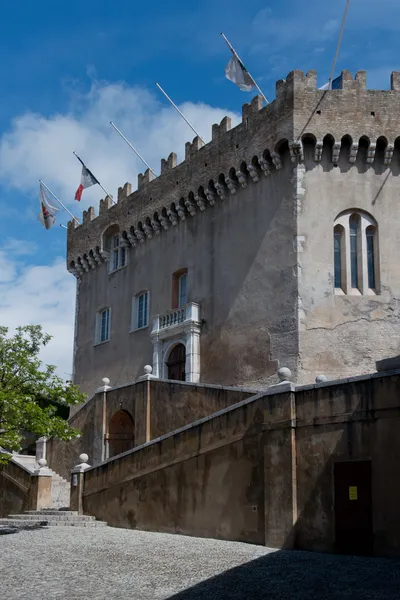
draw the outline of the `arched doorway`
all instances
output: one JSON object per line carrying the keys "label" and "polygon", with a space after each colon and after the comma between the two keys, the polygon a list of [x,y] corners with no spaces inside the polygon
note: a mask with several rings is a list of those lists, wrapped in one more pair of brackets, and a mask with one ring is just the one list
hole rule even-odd
{"label": "arched doorway", "polygon": [[167,361],[168,373],[168,379],[174,380],[185,381],[186,375],[185,371],[186,361],[186,350],[184,345],[181,343],[174,347],[170,353]]}
{"label": "arched doorway", "polygon": [[107,440],[108,438],[108,456],[111,457],[124,452],[133,448],[135,444],[134,425],[133,417],[126,411],[120,410],[112,416],[109,424]]}

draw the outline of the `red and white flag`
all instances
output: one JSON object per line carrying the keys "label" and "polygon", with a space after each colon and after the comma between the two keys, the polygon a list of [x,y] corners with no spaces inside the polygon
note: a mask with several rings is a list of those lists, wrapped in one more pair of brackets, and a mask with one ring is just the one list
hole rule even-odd
{"label": "red and white flag", "polygon": [[50,200],[49,196],[47,192],[40,182],[40,212],[38,216],[39,222],[44,226],[46,230],[50,229],[56,222],[56,215],[60,209],[54,206]]}
{"label": "red and white flag", "polygon": [[76,155],[79,161],[81,162],[82,166],[81,182],[75,194],[75,200],[80,201],[81,199],[83,190],[99,183],[99,182],[94,176],[91,171],[87,168],[81,159]]}

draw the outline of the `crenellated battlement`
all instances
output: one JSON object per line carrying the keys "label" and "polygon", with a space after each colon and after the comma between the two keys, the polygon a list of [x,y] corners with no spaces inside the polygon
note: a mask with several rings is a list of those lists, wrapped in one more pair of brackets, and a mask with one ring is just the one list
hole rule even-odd
{"label": "crenellated battlement", "polygon": [[323,152],[327,152],[333,164],[338,164],[339,157],[345,151],[350,164],[354,164],[360,155],[360,147],[366,164],[371,165],[377,160],[377,148],[382,149],[378,156],[386,168],[390,166],[395,146],[400,135],[400,72],[392,73],[390,91],[366,90],[366,71],[359,71],[354,78],[348,70],[342,72],[343,89],[324,91],[317,88],[317,75],[315,71],[304,72],[297,70],[276,83],[276,99],[264,108],[258,95],[242,107],[242,122],[232,129],[230,117],[224,117],[220,123],[212,125],[212,140],[205,146],[197,136],[185,145],[185,159],[180,165],[174,152],[161,161],[160,176],[156,177],[149,169],[138,175],[138,188],[133,193],[130,182],[119,188],[116,206],[108,197],[100,201],[99,214],[95,217],[93,206],[84,212],[80,227],[73,221],[68,224],[68,269],[78,276],[108,259],[102,245],[102,234],[110,224],[117,223],[127,246],[136,246],[224,200],[242,188],[255,184],[264,176],[278,176],[287,155],[293,164],[304,162],[304,145],[313,143],[313,158],[316,163],[321,161]]}

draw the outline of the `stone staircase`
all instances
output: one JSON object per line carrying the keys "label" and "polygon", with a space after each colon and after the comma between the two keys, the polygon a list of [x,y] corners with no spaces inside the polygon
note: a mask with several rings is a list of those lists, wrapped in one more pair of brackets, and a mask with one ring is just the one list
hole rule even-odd
{"label": "stone staircase", "polygon": [[[69,511],[70,501],[70,482],[65,479],[52,470],[45,467],[51,472],[52,478],[51,499],[52,503],[51,507],[40,510],[30,510],[20,514],[11,514],[5,518],[0,518],[0,533],[10,533],[25,529],[34,529],[43,527],[58,526],[93,527],[103,527],[107,526],[107,522],[97,521],[94,516],[85,515],[81,515],[76,511]],[[33,474],[38,465],[37,461],[35,456],[13,454],[12,461],[18,464],[26,470]]]}
{"label": "stone staircase", "polygon": [[[70,501],[70,482],[66,480],[50,468],[49,470],[52,474],[52,509],[68,508]],[[15,454],[13,453],[12,460],[27,470],[33,473],[38,464],[35,456]]]}
{"label": "stone staircase", "polygon": [[33,529],[41,527],[60,526],[91,527],[103,527],[107,526],[107,522],[97,521],[94,516],[83,515],[79,515],[77,511],[60,510],[52,509],[43,509],[38,511],[26,511],[22,514],[12,514],[5,518],[0,518],[0,528]]}

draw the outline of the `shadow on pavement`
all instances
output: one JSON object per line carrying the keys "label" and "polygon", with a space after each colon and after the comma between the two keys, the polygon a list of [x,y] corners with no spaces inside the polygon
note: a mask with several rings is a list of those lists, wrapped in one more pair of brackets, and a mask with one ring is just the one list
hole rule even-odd
{"label": "shadow on pavement", "polygon": [[385,559],[344,556],[296,551],[277,551],[240,566],[231,569],[172,596],[169,600],[300,600],[400,600],[400,561]]}

